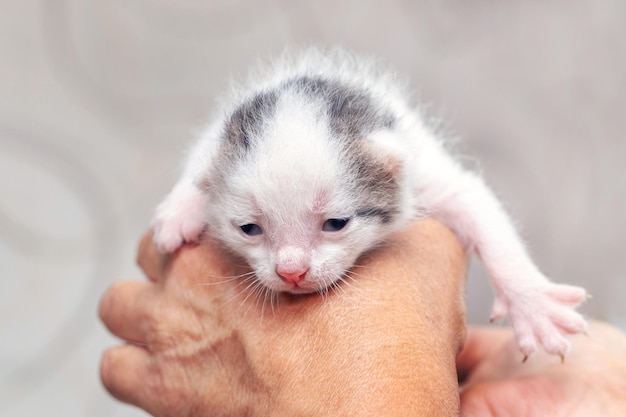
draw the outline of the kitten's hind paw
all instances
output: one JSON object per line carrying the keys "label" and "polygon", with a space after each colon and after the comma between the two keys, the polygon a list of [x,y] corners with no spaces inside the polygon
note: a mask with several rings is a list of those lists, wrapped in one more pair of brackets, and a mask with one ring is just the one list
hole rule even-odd
{"label": "kitten's hind paw", "polygon": [[540,345],[547,353],[557,355],[563,358],[570,348],[570,344],[565,335],[569,334],[584,333],[587,328],[587,321],[573,309],[588,297],[584,288],[547,282],[537,286],[523,289],[508,297],[502,296],[497,297],[492,317],[501,317],[505,311],[513,327],[519,348],[525,358],[534,353]]}

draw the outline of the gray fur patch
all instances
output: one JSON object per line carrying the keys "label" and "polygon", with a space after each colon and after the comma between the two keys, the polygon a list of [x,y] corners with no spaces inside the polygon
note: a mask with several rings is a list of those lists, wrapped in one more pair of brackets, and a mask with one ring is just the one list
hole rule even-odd
{"label": "gray fur patch", "polygon": [[377,105],[368,91],[343,84],[339,81],[317,77],[302,76],[288,81],[283,86],[287,89],[292,89],[323,101],[326,105],[331,130],[335,135],[346,138],[355,139],[379,129],[392,129],[395,124],[395,118],[391,113]]}
{"label": "gray fur patch", "polygon": [[224,150],[226,154],[244,155],[249,150],[255,138],[262,136],[264,124],[274,115],[279,96],[286,91],[295,91],[323,101],[329,121],[331,132],[337,137],[354,140],[359,139],[376,130],[383,129],[392,129],[395,124],[395,117],[387,110],[376,104],[370,93],[364,89],[351,87],[335,80],[318,77],[303,76],[287,81],[275,89],[258,93],[235,109],[228,118],[224,126]]}
{"label": "gray fur patch", "polygon": [[378,103],[369,91],[344,84],[336,80],[317,77],[302,76],[287,81],[273,89],[258,93],[235,109],[227,119],[224,127],[221,158],[226,165],[216,171],[214,181],[226,181],[227,170],[221,169],[228,166],[233,167],[247,160],[251,150],[263,136],[266,123],[274,117],[280,96],[290,91],[314,100],[320,100],[323,105],[332,135],[340,140],[334,144],[343,156],[349,176],[354,179],[347,191],[355,197],[355,214],[362,217],[375,218],[384,223],[392,222],[399,211],[399,186],[395,175],[380,156],[373,154],[374,150],[367,143],[367,136],[373,132],[383,129],[389,130],[394,128],[396,121],[391,111]]}
{"label": "gray fur patch", "polygon": [[356,201],[356,215],[366,217],[378,217],[382,223],[390,223],[400,211],[400,188],[396,174],[376,156],[368,153],[366,150],[361,150],[355,153],[350,161],[350,170],[352,171],[354,180],[353,191]]}
{"label": "gray fur patch", "polygon": [[357,210],[356,216],[361,217],[375,217],[380,218],[381,222],[385,224],[391,222],[394,216],[395,212],[391,212],[386,208],[368,207],[370,208],[365,208]]}
{"label": "gray fur patch", "polygon": [[228,119],[224,127],[224,146],[228,148],[227,153],[235,152],[240,155],[248,151],[252,145],[252,141],[262,135],[264,124],[275,112],[278,95],[276,91],[271,90],[258,93],[235,109]]}

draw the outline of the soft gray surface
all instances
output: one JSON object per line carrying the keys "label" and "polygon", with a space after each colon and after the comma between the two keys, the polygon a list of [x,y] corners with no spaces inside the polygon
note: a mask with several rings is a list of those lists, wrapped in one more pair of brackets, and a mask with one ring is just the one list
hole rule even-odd
{"label": "soft gray surface", "polygon": [[[472,166],[479,166],[520,224],[540,267],[557,280],[585,285],[595,297],[583,309],[591,316],[609,320],[626,328],[625,282],[626,186],[626,71],[626,3],[620,0],[527,2],[523,1],[328,1],[308,2],[278,1],[70,0],[4,1],[0,3],[0,217],[0,416],[138,416],[144,413],[113,402],[99,385],[97,371],[100,350],[113,342],[95,318],[99,295],[115,278],[140,276],[133,264],[135,243],[148,222],[153,207],[173,183],[182,152],[195,130],[202,125],[230,76],[242,75],[257,58],[281,51],[285,45],[304,42],[339,43],[363,53],[378,55],[411,79],[420,99],[434,116],[444,119],[443,129],[464,139],[458,146]],[[492,296],[479,267],[473,267],[468,292],[471,322],[486,323]]]}

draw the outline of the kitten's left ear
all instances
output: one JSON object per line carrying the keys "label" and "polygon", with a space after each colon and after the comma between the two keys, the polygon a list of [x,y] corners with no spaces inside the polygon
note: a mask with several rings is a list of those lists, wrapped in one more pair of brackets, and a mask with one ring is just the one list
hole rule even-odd
{"label": "kitten's left ear", "polygon": [[212,185],[212,182],[209,176],[208,172],[196,179],[196,184],[198,188],[204,191],[209,191]]}
{"label": "kitten's left ear", "polygon": [[397,139],[393,133],[386,131],[382,131],[372,134],[365,142],[368,153],[374,157],[384,168],[388,172],[395,178],[400,174],[404,163],[403,153],[402,152],[400,146],[398,146]]}

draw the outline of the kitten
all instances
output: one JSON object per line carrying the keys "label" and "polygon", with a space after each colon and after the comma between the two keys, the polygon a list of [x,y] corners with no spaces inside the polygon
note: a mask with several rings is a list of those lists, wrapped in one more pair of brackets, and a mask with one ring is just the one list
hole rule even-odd
{"label": "kitten", "polygon": [[455,161],[417,111],[410,107],[393,75],[338,49],[327,54],[311,49],[292,59],[284,56],[269,73],[253,79],[249,86],[238,89],[222,114],[208,127],[189,155],[182,177],[164,201],[158,207],[153,221],[154,241],[161,252],[172,252],[185,242],[198,241],[205,228],[249,262],[260,282],[272,291],[299,293],[319,291],[338,281],[362,253],[411,220],[427,215],[437,218],[453,230],[468,250],[474,250],[481,258],[491,278],[496,296],[491,319],[510,318],[521,351],[526,357],[542,345],[547,352],[563,356],[570,346],[564,335],[586,331],[586,322],[573,308],[587,297],[583,288],[551,283],[533,264],[504,209],[481,179]]}

